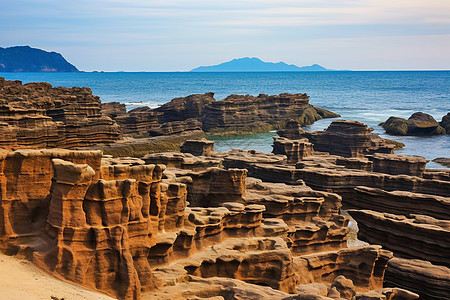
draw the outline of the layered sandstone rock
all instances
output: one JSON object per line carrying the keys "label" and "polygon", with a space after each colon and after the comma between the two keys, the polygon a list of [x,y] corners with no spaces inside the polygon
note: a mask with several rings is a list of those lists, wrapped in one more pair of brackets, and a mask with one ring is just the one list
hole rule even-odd
{"label": "layered sandstone rock", "polygon": [[[0,226],[0,235],[2,240],[15,239],[36,235],[39,230],[39,226],[45,219],[48,212],[49,196],[52,186],[52,179],[54,175],[54,168],[52,163],[52,159],[56,158],[74,162],[74,163],[87,164],[95,171],[99,172],[100,166],[101,151],[79,151],[75,152],[67,150],[58,149],[54,150],[29,150],[25,149],[12,152],[0,151],[0,178],[1,202],[0,217],[1,221]],[[3,251],[8,246],[7,243],[1,243]],[[10,250],[16,252],[21,249],[14,247]],[[98,180],[98,175],[94,177]]]}
{"label": "layered sandstone rock", "polygon": [[394,145],[388,144],[377,136],[371,133],[374,129],[368,127],[364,123],[356,121],[339,120],[337,121],[333,121],[325,131],[307,132],[303,133],[302,136],[308,139],[314,146],[314,150],[322,152],[327,152],[331,154],[346,157],[363,157],[367,154],[376,152],[387,153],[393,153]]}
{"label": "layered sandstone rock", "polygon": [[279,300],[288,298],[290,294],[277,290],[273,289],[267,286],[262,286],[249,283],[240,280],[220,277],[203,278],[195,276],[188,276],[188,282],[182,282],[174,286],[165,286],[159,291],[144,295],[143,299],[146,300],[156,299],[167,300],[174,300],[197,299],[206,295],[209,299],[275,299]]}
{"label": "layered sandstone rock", "polygon": [[158,126],[159,127],[152,128],[148,130],[148,135],[151,136],[173,135],[178,134],[202,130],[202,123],[194,118],[191,118],[186,120],[180,121],[176,121],[164,123]]}
{"label": "layered sandstone rock", "polygon": [[370,243],[383,245],[387,249],[391,250],[396,254],[410,258],[417,258],[430,261],[430,262],[446,266],[450,266],[450,259],[447,254],[450,247],[450,221],[446,220],[440,220],[424,215],[411,215],[408,217],[397,215],[366,210],[348,210],[349,213],[358,223],[359,230],[358,235],[359,238]]}
{"label": "layered sandstone rock", "polygon": [[246,95],[231,95],[222,100],[213,102],[206,106],[203,112],[202,117],[203,127],[205,131],[248,130],[253,131],[260,127],[274,128],[279,125],[293,119],[304,125],[313,124],[317,119],[337,117],[340,116],[326,110],[317,108],[309,104],[309,97],[305,94],[284,94],[271,96],[262,94],[257,97]]}
{"label": "layered sandstone rock", "polygon": [[140,107],[135,109],[134,109],[127,113],[117,115],[115,118],[116,121],[120,126],[124,134],[130,134],[136,137],[144,137],[149,135],[149,130],[160,127],[159,126],[157,113],[148,107]]}
{"label": "layered sandstone rock", "polygon": [[[384,271],[391,254],[377,246],[347,248],[348,217],[340,215],[342,196],[328,192],[313,190],[300,179],[277,177],[287,170],[296,177],[301,169],[286,164],[286,156],[236,150],[225,153],[212,152],[210,157],[192,155],[188,153],[160,153],[139,158],[102,156],[100,152],[76,151],[23,150],[15,152],[0,152],[1,229],[2,251],[31,257],[36,264],[56,276],[102,292],[120,299],[145,299],[147,294],[164,299],[165,294],[175,298],[221,296],[228,300],[234,295],[274,296],[283,299],[307,297],[305,285],[316,284],[321,286],[320,297],[344,297],[357,296],[375,289],[380,289]],[[310,169],[314,166],[331,166],[339,171],[346,167],[335,164],[337,156],[304,157],[305,169]],[[271,183],[246,176],[250,172],[276,178],[282,183]],[[253,284],[267,286],[257,290]],[[399,185],[404,183],[404,178],[399,176]],[[221,168],[222,162],[230,168]]]}
{"label": "layered sandstone rock", "polygon": [[416,112],[410,116],[407,120],[405,119],[391,116],[388,120],[380,124],[386,131],[388,134],[397,135],[415,135],[420,136],[441,135],[446,133],[446,131],[431,115],[424,113],[420,112]]}
{"label": "layered sandstone rock", "polygon": [[391,174],[395,175],[402,174],[414,176],[422,177],[425,170],[426,163],[429,162],[424,157],[418,156],[414,156],[394,154],[375,153],[375,154],[366,156],[373,162],[373,171],[387,174]]}
{"label": "layered sandstone rock", "polygon": [[342,275],[351,280],[358,291],[383,288],[383,283],[384,271],[388,262],[392,257],[392,253],[386,250],[381,249],[381,246],[364,246],[362,247],[355,247],[329,252],[324,252],[300,256],[295,258],[294,262],[296,270],[299,275],[299,283],[304,284],[315,282],[332,283],[337,276]]}
{"label": "layered sandstone rock", "polygon": [[212,167],[221,167],[222,163],[222,159],[213,157],[198,157],[189,153],[163,152],[162,153],[146,154],[142,159],[148,164],[164,164],[169,168],[186,169],[194,171],[200,171]]}
{"label": "layered sandstone rock", "polygon": [[359,186],[354,189],[355,192],[354,197],[348,198],[347,206],[359,209],[371,210],[400,215],[419,214],[424,214],[439,219],[446,220],[450,220],[450,198],[427,194],[414,193],[405,191],[391,191],[391,192],[376,188],[372,188],[361,186]]}
{"label": "layered sandstone rock", "polygon": [[287,162],[290,164],[294,164],[313,154],[313,144],[309,143],[307,139],[292,140],[281,137],[274,137],[273,148],[273,153],[278,154],[287,155]]}
{"label": "layered sandstone rock", "polygon": [[182,121],[193,118],[198,119],[202,116],[206,107],[216,101],[213,97],[215,93],[205,93],[204,95],[196,94],[190,95],[186,97],[182,97],[173,99],[169,102],[153,110],[158,114],[159,123],[164,123],[178,121]]}
{"label": "layered sandstone rock", "polygon": [[214,149],[214,143],[215,142],[204,139],[200,140],[187,140],[180,148],[181,152],[185,153],[189,153],[196,156],[209,156],[213,153],[215,152]]}
{"label": "layered sandstone rock", "polygon": [[176,172],[176,177],[190,177],[186,182],[188,189],[188,201],[192,206],[209,207],[219,206],[226,202],[235,202],[242,203],[246,188],[245,180],[247,176],[247,170],[243,169],[230,169],[226,170],[219,168],[210,168],[203,171],[182,171]]}
{"label": "layered sandstone rock", "polygon": [[29,83],[24,85],[19,81],[6,81],[0,77],[0,129],[3,140],[2,148],[48,148],[61,147],[68,148],[114,142],[119,138],[120,132],[118,125],[110,118],[101,114],[101,106],[99,97],[92,95],[90,88],[73,88],[53,87],[47,83]]}
{"label": "layered sandstone rock", "polygon": [[322,192],[314,191],[303,185],[298,185],[290,186],[280,183],[268,183],[252,178],[247,178],[247,190],[244,199],[246,203],[259,204],[265,207],[264,218],[278,218],[283,220],[289,227],[286,238],[291,251],[296,255],[324,251],[336,250],[346,247],[348,230],[348,218],[338,215],[341,204],[341,198],[334,194]]}
{"label": "layered sandstone rock", "polygon": [[450,294],[450,269],[447,267],[434,265],[429,262],[416,259],[405,259],[395,257],[389,261],[386,271],[385,280],[387,286],[395,286],[404,288],[414,292],[420,295],[420,299],[448,299],[448,295]]}
{"label": "layered sandstone rock", "polygon": [[127,113],[126,105],[118,102],[107,102],[105,103],[101,103],[101,106],[102,114],[114,119],[119,116]]}
{"label": "layered sandstone rock", "polygon": [[339,168],[307,167],[300,169],[295,169],[283,167],[275,167],[265,166],[266,173],[273,169],[283,175],[288,173],[292,181],[302,180],[311,187],[326,191],[338,193],[343,197],[345,202],[348,197],[353,197],[353,189],[358,186],[364,186],[378,188],[389,191],[407,191],[425,194],[432,194],[446,197],[450,197],[450,182],[437,180],[419,178],[415,176],[399,175],[394,175]]}
{"label": "layered sandstone rock", "polygon": [[292,256],[285,242],[280,238],[252,238],[250,239],[231,239],[217,246],[211,247],[190,257],[189,259],[178,261],[188,273],[194,275],[205,278],[212,277],[222,277],[239,279],[250,283],[266,285],[276,289],[290,293],[295,292],[295,275],[292,262]]}
{"label": "layered sandstone rock", "polygon": [[284,128],[285,129],[278,130],[277,133],[280,137],[283,137],[288,139],[297,140],[302,138],[302,136],[305,132],[301,127],[300,123],[294,120],[289,120],[286,124]]}

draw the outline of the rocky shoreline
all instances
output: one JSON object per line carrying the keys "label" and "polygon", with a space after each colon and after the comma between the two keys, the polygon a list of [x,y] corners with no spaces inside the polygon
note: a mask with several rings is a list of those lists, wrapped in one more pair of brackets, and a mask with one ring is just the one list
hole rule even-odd
{"label": "rocky shoreline", "polygon": [[[450,292],[450,264],[448,257],[450,246],[450,170],[427,170],[424,157],[393,154],[395,146],[373,134],[372,129],[357,121],[334,120],[325,131],[304,132],[300,125],[326,113],[310,105],[305,94],[283,94],[276,96],[233,96],[221,101],[215,101],[212,94],[194,95],[177,99],[155,110],[141,109],[124,113],[119,104],[101,105],[88,90],[83,90],[84,106],[76,105],[80,90],[56,88],[43,84],[25,84],[0,81],[7,96],[1,95],[3,128],[15,129],[16,135],[5,136],[0,153],[0,250],[6,254],[29,259],[36,265],[54,276],[119,299],[416,299],[447,299]],[[258,120],[280,130],[273,143],[273,154],[247,150],[214,151],[214,143],[204,139],[190,140],[188,133],[247,127]],[[109,144],[124,134],[125,127],[128,135],[145,137],[143,141],[150,143],[149,130],[186,133],[180,151],[151,153],[148,149],[139,149],[148,153],[133,157],[116,157],[105,155],[93,141]],[[50,135],[41,134],[39,142],[25,143],[40,128],[88,127],[93,138],[78,146],[91,146],[89,150],[57,149],[83,141],[84,137],[64,135],[53,144],[41,142]],[[349,223],[351,216],[359,225],[358,239],[370,243],[362,246],[348,246]],[[108,137],[96,133],[106,121],[118,130]],[[36,129],[28,129],[30,111],[35,111]],[[19,116],[10,103],[21,103],[25,111]],[[133,146],[137,141],[130,139],[113,145]],[[77,125],[74,121],[81,113],[87,120]],[[277,111],[270,111],[270,103],[276,103]],[[276,114],[289,118],[281,123]],[[250,118],[251,109],[261,111]],[[341,213],[341,209],[348,209],[350,216]],[[298,118],[290,121],[292,112]],[[50,116],[54,111],[58,122]],[[218,119],[213,127],[211,119]]]}

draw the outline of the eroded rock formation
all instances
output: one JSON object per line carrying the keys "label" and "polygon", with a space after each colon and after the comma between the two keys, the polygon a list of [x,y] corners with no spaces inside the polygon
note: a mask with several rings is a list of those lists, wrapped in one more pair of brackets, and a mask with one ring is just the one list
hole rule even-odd
{"label": "eroded rock formation", "polygon": [[231,95],[222,100],[213,102],[204,109],[202,117],[203,127],[205,131],[223,131],[242,130],[253,131],[259,127],[273,128],[278,125],[286,122],[291,119],[295,119],[301,124],[305,125],[314,123],[314,121],[324,118],[338,117],[338,115],[323,109],[317,108],[309,104],[309,97],[305,94],[283,94],[270,96],[262,94],[257,97],[246,95]]}
{"label": "eroded rock formation", "polygon": [[321,152],[327,152],[333,155],[337,155],[345,157],[363,157],[367,154],[378,152],[379,153],[393,153],[394,145],[388,144],[382,139],[371,133],[374,130],[361,122],[357,121],[337,120],[339,121],[333,121],[325,131],[305,132],[300,136],[307,138],[314,146],[314,150]]}
{"label": "eroded rock formation", "polygon": [[[323,109],[312,106],[309,102],[309,97],[305,94],[300,94],[260,95],[256,97],[248,95],[231,95],[222,100],[216,101],[212,93],[190,95],[186,97],[177,98],[155,109],[146,108],[137,108],[121,115],[116,115],[115,120],[124,128],[124,132],[134,136],[157,135],[168,135],[184,131],[202,129],[208,132],[220,134],[226,134],[248,132],[264,132],[284,125],[288,120],[292,119],[301,124],[311,124],[320,119],[338,117],[339,115]],[[108,115],[112,116],[118,110],[112,103],[105,106],[109,111]]]}
{"label": "eroded rock formation", "polygon": [[22,85],[21,81],[6,81],[0,77],[0,147],[9,149],[30,148],[46,148],[61,147],[68,148],[114,142],[119,138],[120,130],[117,124],[110,117],[102,115],[99,97],[92,95],[90,88],[73,88],[53,87],[47,83],[30,83]]}
{"label": "eroded rock formation", "polygon": [[410,258],[418,258],[450,267],[450,259],[447,254],[450,247],[450,221],[436,219],[429,216],[421,215],[411,215],[408,217],[397,215],[366,210],[349,210],[350,215],[358,222],[359,232],[358,234],[360,238],[371,243],[377,244],[381,244],[388,249],[392,250],[400,255]]}
{"label": "eroded rock formation", "polygon": [[448,299],[448,295],[450,294],[450,269],[446,267],[431,264],[430,262],[417,259],[405,259],[396,257],[389,261],[387,271],[386,269],[385,281],[387,286],[402,286],[410,290],[413,290],[420,295],[420,299]]}
{"label": "eroded rock formation", "polygon": [[[398,170],[389,175],[387,166],[375,165],[374,157],[387,149],[371,140],[358,144],[362,136],[369,137],[370,131],[356,123],[356,133],[345,132],[348,138],[339,151],[348,157],[314,151],[311,141],[280,138],[273,148],[280,147],[280,155],[240,150],[214,152],[211,142],[187,142],[183,148],[186,153],[168,152],[147,155],[141,158],[101,156],[101,152],[58,150],[25,150],[0,152],[0,228],[1,250],[7,253],[28,257],[41,267],[56,276],[121,299],[176,299],[214,297],[272,297],[276,299],[367,299],[417,299],[417,295],[402,289],[419,290],[409,283],[421,279],[420,285],[429,287],[422,295],[443,295],[446,277],[426,275],[448,268],[448,202],[450,182],[442,170],[437,174],[417,166],[423,160],[386,154],[380,155]],[[342,205],[359,209],[350,211],[360,226],[359,238],[385,247],[371,245],[348,247],[349,216],[339,214]],[[390,265],[394,253],[409,262],[411,258],[420,258],[434,263],[425,262],[419,267],[412,264]],[[386,288],[383,284],[386,267],[395,279],[386,280],[397,287]],[[403,168],[395,164],[397,160],[413,162],[413,167]]]}
{"label": "eroded rock formation", "polygon": [[[29,257],[39,266],[56,276],[121,299],[140,299],[150,295],[162,295],[154,290],[171,291],[177,298],[187,294],[181,290],[186,279],[192,282],[191,295],[200,297],[205,290],[211,288],[214,295],[222,295],[223,289],[239,279],[239,288],[231,289],[229,293],[276,295],[283,299],[299,293],[298,287],[311,283],[322,284],[327,294],[355,295],[381,288],[384,270],[391,253],[376,247],[346,248],[348,218],[339,214],[342,198],[335,194],[313,190],[301,182],[293,186],[282,183],[269,183],[248,177],[245,169],[224,169],[220,167],[224,154],[210,154],[214,157],[196,157],[189,154],[169,154],[148,155],[144,159],[101,157],[101,152],[54,150],[21,150],[1,153],[1,228],[2,250],[8,253]],[[195,157],[198,162],[197,167],[183,167],[183,162]],[[272,288],[255,292],[254,284],[268,286]],[[168,169],[159,162],[167,162]],[[211,162],[218,165],[211,169]],[[28,188],[38,185],[38,189]]]}

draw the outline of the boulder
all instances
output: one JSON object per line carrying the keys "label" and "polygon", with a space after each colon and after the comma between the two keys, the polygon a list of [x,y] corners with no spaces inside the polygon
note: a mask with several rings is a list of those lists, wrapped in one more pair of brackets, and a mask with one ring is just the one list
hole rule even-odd
{"label": "boulder", "polygon": [[441,135],[446,133],[446,130],[442,127],[439,124],[431,115],[424,113],[420,112],[416,112],[409,117],[408,120],[401,118],[391,116],[388,120],[380,124],[386,131],[388,134],[397,135],[403,135],[424,136]]}
{"label": "boulder", "polygon": [[439,122],[439,125],[443,128],[445,129],[447,134],[450,134],[450,112],[446,114],[448,115],[443,116],[441,122]]}

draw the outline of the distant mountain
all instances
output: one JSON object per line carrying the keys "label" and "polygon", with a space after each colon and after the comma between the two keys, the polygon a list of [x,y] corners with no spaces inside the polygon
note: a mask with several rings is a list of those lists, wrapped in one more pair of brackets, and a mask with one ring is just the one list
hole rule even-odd
{"label": "distant mountain", "polygon": [[299,67],[295,65],[291,64],[287,64],[283,62],[274,63],[270,62],[265,62],[255,57],[252,58],[246,57],[245,58],[233,59],[233,60],[216,65],[210,66],[202,66],[194,69],[189,72],[249,72],[260,71],[267,72],[274,71],[272,72],[281,71],[290,71],[294,72],[301,71],[332,71],[321,66],[317,64],[315,64],[308,66]]}
{"label": "distant mountain", "polygon": [[14,46],[16,47],[2,48],[0,46],[0,72],[78,72],[79,70],[74,66],[65,60],[61,54],[54,52],[49,52],[39,49],[26,46]]}

